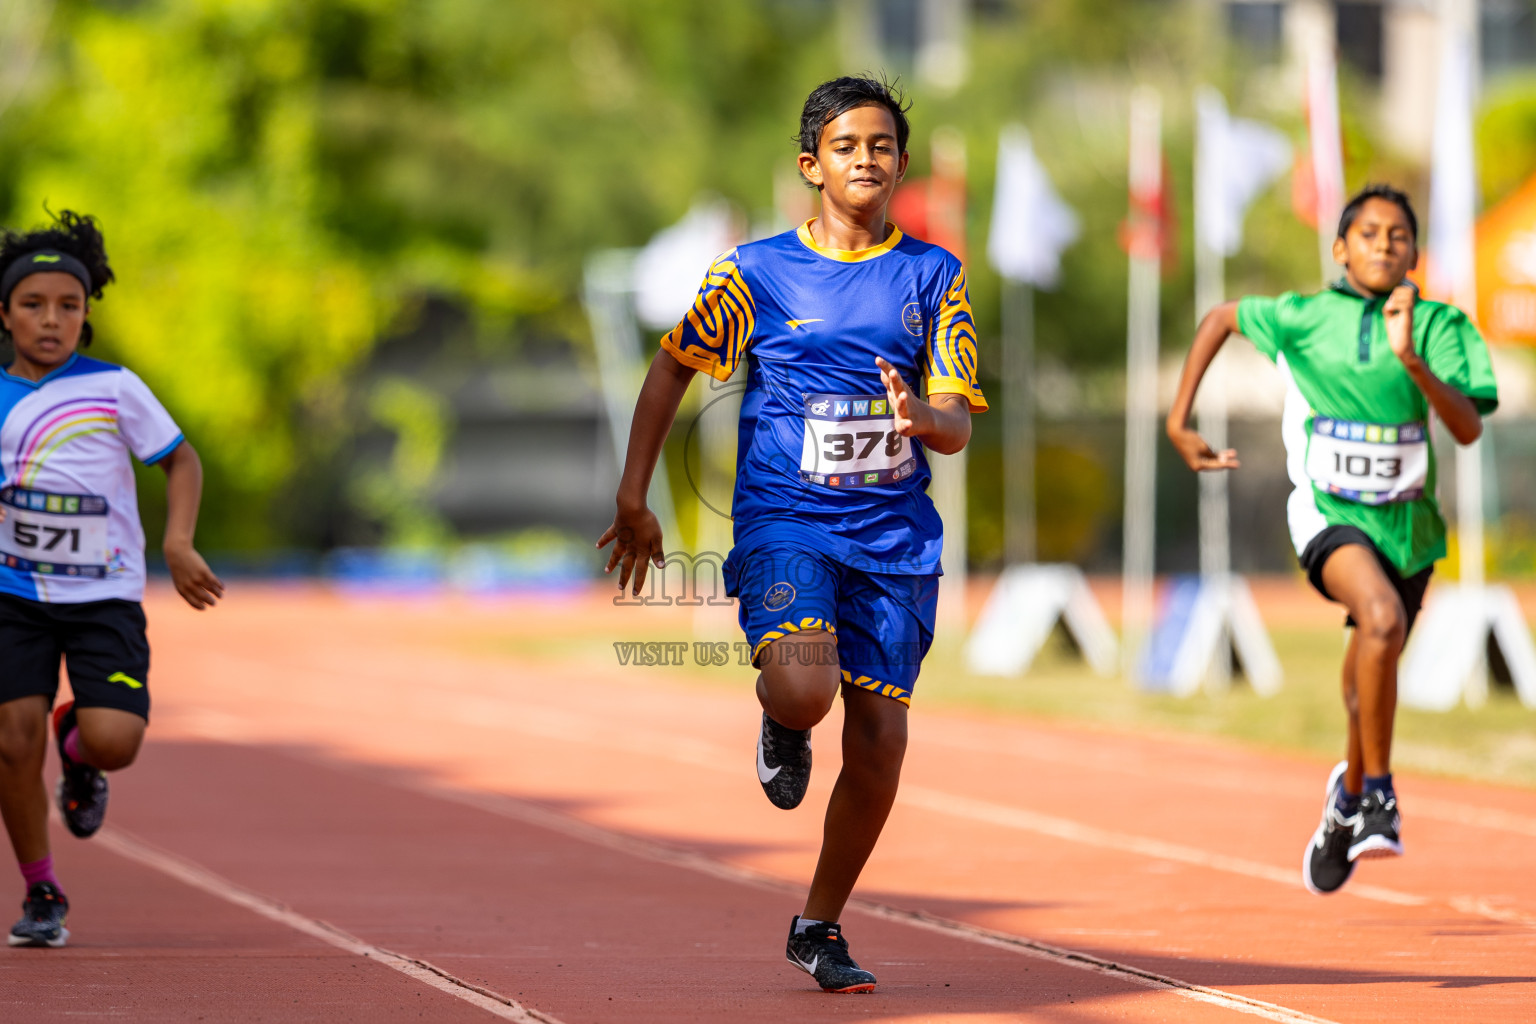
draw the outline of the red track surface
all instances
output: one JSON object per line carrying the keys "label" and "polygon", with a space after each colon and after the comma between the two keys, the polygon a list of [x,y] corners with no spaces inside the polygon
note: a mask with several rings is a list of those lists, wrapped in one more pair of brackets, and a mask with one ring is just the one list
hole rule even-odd
{"label": "red track surface", "polygon": [[[1328,764],[1203,741],[936,713],[916,700],[903,794],[844,924],[856,955],[882,979],[874,996],[827,997],[781,959],[782,937],[813,863],[836,757],[833,722],[820,728],[812,790],[801,811],[777,812],[762,797],[749,764],[757,713],[745,671],[739,689],[703,686],[674,670],[616,667],[609,640],[644,633],[634,616],[687,624],[676,610],[613,609],[601,595],[493,601],[342,600],[319,591],[242,588],[219,610],[199,617],[161,593],[151,597],[155,716],[141,763],[115,778],[108,834],[84,844],[58,832],[56,859],[74,906],[69,950],[0,950],[0,1020],[443,1021],[546,1018],[563,1022],[832,1020],[949,1021],[1531,1020],[1536,999],[1536,792],[1401,777],[1409,857],[1364,865],[1343,892],[1324,900],[1300,889],[1298,863],[1318,812]],[[573,654],[485,642],[498,632],[533,639],[576,616],[593,635],[592,652]],[[1082,952],[1141,974],[1050,953],[1043,944]],[[1195,996],[1147,975],[1217,990]]]}

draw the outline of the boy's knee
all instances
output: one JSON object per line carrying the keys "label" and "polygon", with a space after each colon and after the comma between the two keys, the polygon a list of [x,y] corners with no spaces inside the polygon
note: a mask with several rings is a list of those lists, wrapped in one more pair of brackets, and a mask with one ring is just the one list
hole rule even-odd
{"label": "boy's knee", "polygon": [[791,729],[800,730],[812,728],[824,718],[830,710],[838,689],[838,678],[835,670],[803,668],[797,671],[763,672],[771,716],[780,724]]}
{"label": "boy's knee", "polygon": [[1389,597],[1378,597],[1368,601],[1357,619],[1357,627],[1368,641],[1393,647],[1402,647],[1406,633],[1406,617],[1400,601],[1393,595]]}
{"label": "boy's knee", "polygon": [[82,736],[81,743],[83,756],[87,763],[104,771],[113,771],[128,767],[135,760],[142,741],[141,735],[115,735],[107,737],[96,737]]}
{"label": "boy's knee", "polygon": [[23,768],[38,760],[38,754],[46,748],[46,720],[40,719],[35,722],[18,718],[8,718],[0,721],[0,763],[7,769]]}
{"label": "boy's knee", "polygon": [[814,685],[783,686],[772,692],[772,716],[779,724],[791,729],[800,730],[809,729],[820,723],[830,711],[836,688],[829,693]]}

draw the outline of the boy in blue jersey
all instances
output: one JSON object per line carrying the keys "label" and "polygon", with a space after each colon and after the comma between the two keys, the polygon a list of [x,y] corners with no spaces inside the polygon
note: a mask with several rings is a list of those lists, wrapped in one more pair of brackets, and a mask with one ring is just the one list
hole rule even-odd
{"label": "boy in blue jersey", "polygon": [[68,902],[54,872],[48,837],[48,800],[43,780],[49,713],[57,692],[61,657],[68,668],[74,699],[52,710],[63,774],[55,793],[64,823],[75,836],[89,837],[101,826],[109,792],[103,772],[124,768],[135,759],[147,724],[149,650],[141,601],[144,584],[144,535],[139,521],[131,457],[163,467],[167,477],[167,521],[164,552],[176,589],[199,610],[222,596],[222,586],[192,545],[202,480],[200,461],[167,412],[141,380],[126,368],[83,357],[76,350],[90,342],[89,303],[114,278],[93,219],[63,212],[51,228],[25,233],[0,232],[0,336],[12,343],[15,357],[0,373],[0,665],[0,811],[27,887],[23,916],[8,934],[11,946],[63,947]]}
{"label": "boy in blue jersey", "polygon": [[[843,764],[827,809],[823,845],[804,911],[792,920],[785,954],[829,992],[871,992],[877,980],[852,959],[837,920],[882,829],[896,794],[907,737],[907,710],[922,658],[932,641],[943,527],[927,494],[926,448],[953,454],[969,442],[971,413],[987,408],[977,382],[975,333],[962,265],[950,252],[906,236],[884,218],[907,163],[908,124],[902,102],[885,84],[864,76],[826,82],[809,96],[801,116],[799,171],[821,194],[821,215],[791,232],[733,249],[715,260],[686,319],[663,339],[637,403],[614,522],[597,544],[616,542],[607,566],[638,593],[650,564],[663,565],[663,537],[644,500],[662,445],[693,374],[701,370],[723,381],[745,360],[749,371],[741,411],[733,514],[735,544],[724,569],[758,668],[757,695],[764,711],[756,749],[759,782],[776,807],[795,808],[806,792],[811,765],[810,732],[841,694],[844,701]],[[925,380],[925,401],[906,382]]]}

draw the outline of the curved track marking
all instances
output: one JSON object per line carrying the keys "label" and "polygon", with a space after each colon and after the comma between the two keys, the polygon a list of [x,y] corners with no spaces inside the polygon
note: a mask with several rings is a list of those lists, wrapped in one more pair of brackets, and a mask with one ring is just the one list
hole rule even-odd
{"label": "curved track marking", "polygon": [[[1062,947],[921,912],[909,911],[854,897],[847,906],[868,915],[955,938],[1002,949],[1084,971],[1113,977],[1128,983],[1284,1024],[1335,1024],[1329,1020],[1267,1002],[1200,985]],[[727,881],[802,897],[806,888],[762,873],[614,831],[532,805],[512,797],[486,793],[462,792],[423,782],[395,779],[389,783],[430,797],[456,803],[537,826],[636,857],[691,870]],[[326,767],[347,769],[327,760]]]}
{"label": "curved track marking", "polygon": [[121,830],[109,826],[94,837],[94,843],[137,863],[163,873],[191,887],[238,906],[345,951],[381,963],[413,979],[516,1024],[562,1024],[556,1018],[525,1007],[512,998],[465,981],[429,963],[375,946],[327,923],[304,916],[277,901],[244,888],[191,861],[155,847]]}
{"label": "curved track marking", "polygon": [[1175,989],[1186,998],[1258,1016],[1268,1020],[1298,1024],[1335,1024],[1327,1019],[1225,991],[1197,985],[1140,968],[1007,933],[959,922],[918,911],[907,911],[856,899],[849,902],[870,915],[1029,956],[1110,976],[1153,989]]}
{"label": "curved track marking", "polygon": [[[1171,861],[1273,882],[1292,888],[1304,888],[1298,868],[1286,868],[1147,837],[1101,829],[1072,820],[903,783],[895,802],[914,808],[1040,834],[1066,841]],[[543,738],[583,744],[595,744],[718,771],[736,772],[732,752],[692,736],[667,734],[659,744],[654,732],[643,742],[621,732],[599,733],[590,721],[563,710],[522,706],[514,719],[496,701],[466,701],[452,714],[480,724],[491,713],[499,725]],[[1436,902],[1427,896],[1356,882],[1340,892],[1351,896],[1404,907],[1424,907]],[[1457,912],[1502,922],[1536,927],[1536,917],[1491,907],[1475,897],[1461,897],[1446,904]],[[1516,831],[1532,818],[1481,808],[1487,819]],[[227,732],[214,738],[232,739]]]}
{"label": "curved track marking", "polygon": [[[1303,887],[1299,869],[1283,869],[1267,864],[1155,839],[1106,830],[1066,819],[908,784],[898,792],[897,802],[928,811],[1034,833],[1077,843],[1194,865],[1273,882],[1295,888]],[[1356,884],[1343,891],[1362,898],[1403,906],[1424,906],[1431,903],[1430,898],[1376,886]]]}
{"label": "curved track marking", "polygon": [[[1495,808],[1414,795],[1410,811],[1414,818],[1427,818],[1463,826],[1536,837],[1536,816]],[[1063,755],[1055,743],[1027,746],[996,741],[987,737],[967,734],[960,738],[942,735],[926,735],[923,740],[925,744],[973,753],[983,753],[1056,765],[1061,763]],[[1177,767],[1158,765],[1153,769],[1158,777],[1167,781],[1236,793],[1252,792],[1252,783],[1246,778],[1190,772]],[[1082,750],[1074,746],[1070,756],[1078,765],[1090,764],[1094,769],[1145,778],[1150,767],[1143,761],[1130,762],[1116,754]]]}

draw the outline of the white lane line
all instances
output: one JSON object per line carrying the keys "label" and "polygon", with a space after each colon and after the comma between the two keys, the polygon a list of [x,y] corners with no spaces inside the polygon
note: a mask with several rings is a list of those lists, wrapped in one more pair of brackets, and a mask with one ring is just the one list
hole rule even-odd
{"label": "white lane line", "polygon": [[916,911],[906,911],[861,901],[852,901],[867,913],[889,920],[1031,957],[1117,978],[1151,989],[1172,989],[1185,998],[1288,1024],[1335,1024],[1327,1019],[1226,991],[1194,984],[1139,968],[1057,946]]}
{"label": "white lane line", "polygon": [[[1132,834],[1118,833],[1017,807],[972,799],[904,782],[897,796],[897,804],[1049,836],[1067,841],[1167,860],[1281,884],[1290,888],[1304,888],[1298,867],[1286,868]],[[455,702],[447,715],[470,726],[502,728],[553,741],[596,746],[727,773],[737,773],[739,752],[684,734],[647,733],[643,741],[631,731],[603,730],[601,724],[560,709],[530,706],[511,711],[505,702],[484,698]],[[1536,916],[1493,906],[1477,896],[1459,896],[1445,901],[1453,911],[1503,923],[1536,928]],[[1435,899],[1355,881],[1339,893],[1407,908],[1436,904]],[[211,720],[194,723],[194,732],[220,742],[261,744],[264,738],[245,734],[234,716],[217,715]],[[340,762],[316,761],[335,768]]]}
{"label": "white lane line", "polygon": [[306,917],[275,900],[242,887],[185,858],[153,846],[119,828],[109,827],[98,833],[93,842],[135,862],[165,874],[189,886],[357,956],[373,960],[429,986],[486,1011],[499,1018],[521,1024],[562,1024],[555,1017],[526,1007],[505,995],[460,979],[430,963],[377,947],[325,922]]}
{"label": "white lane line", "polygon": [[[1293,888],[1304,888],[1298,868],[1288,869],[1180,844],[1102,829],[1066,819],[914,785],[906,784],[898,792],[897,803],[932,812],[1017,830],[1031,832],[1071,842],[1207,868],[1278,883]],[[1428,898],[1385,888],[1357,883],[1343,890],[1361,898],[1403,906],[1425,906],[1431,902]]]}
{"label": "white lane line", "polygon": [[[1146,837],[1108,831],[1074,821],[1006,805],[977,800],[904,782],[896,795],[898,804],[1014,829],[1028,831],[1071,842],[1183,863],[1281,884],[1291,888],[1304,888],[1299,867],[1285,868]],[[603,734],[572,713],[546,708],[521,708],[521,720],[500,722],[517,731],[565,742],[596,745],[728,773],[740,770],[730,751],[694,737],[647,734],[644,743],[629,733]],[[1418,907],[1433,902],[1426,897],[1356,882],[1340,891],[1362,898],[1401,906]],[[499,702],[486,701],[487,707],[457,707],[453,714],[468,716],[481,725],[491,713],[507,719],[506,707]]]}
{"label": "white lane line", "polygon": [[[1068,737],[1035,734],[1028,743],[1005,743],[983,735],[945,735],[941,733],[922,737],[921,743],[975,754],[982,753],[1046,763],[1058,767],[1064,763],[1144,779],[1153,771],[1159,779],[1183,786],[1195,786],[1227,792],[1253,793],[1258,772],[1227,773],[1193,772],[1151,764],[1144,758],[1127,759],[1111,753],[1085,752]],[[1536,816],[1495,808],[1410,794],[1408,810],[1413,818],[1430,819],[1463,826],[1536,837]]]}
{"label": "white lane line", "polygon": [[[987,929],[919,911],[909,911],[854,897],[847,906],[876,918],[1114,978],[1130,984],[1286,1024],[1335,1024],[1328,1020],[1274,1004],[1217,989],[1202,986],[1129,965],[1004,932]],[[454,790],[423,781],[389,779],[387,784],[536,826],[632,856],[701,873],[721,880],[803,898],[806,887],[748,869],[597,826],[502,795]],[[345,771],[350,767],[315,759],[312,763]]]}

